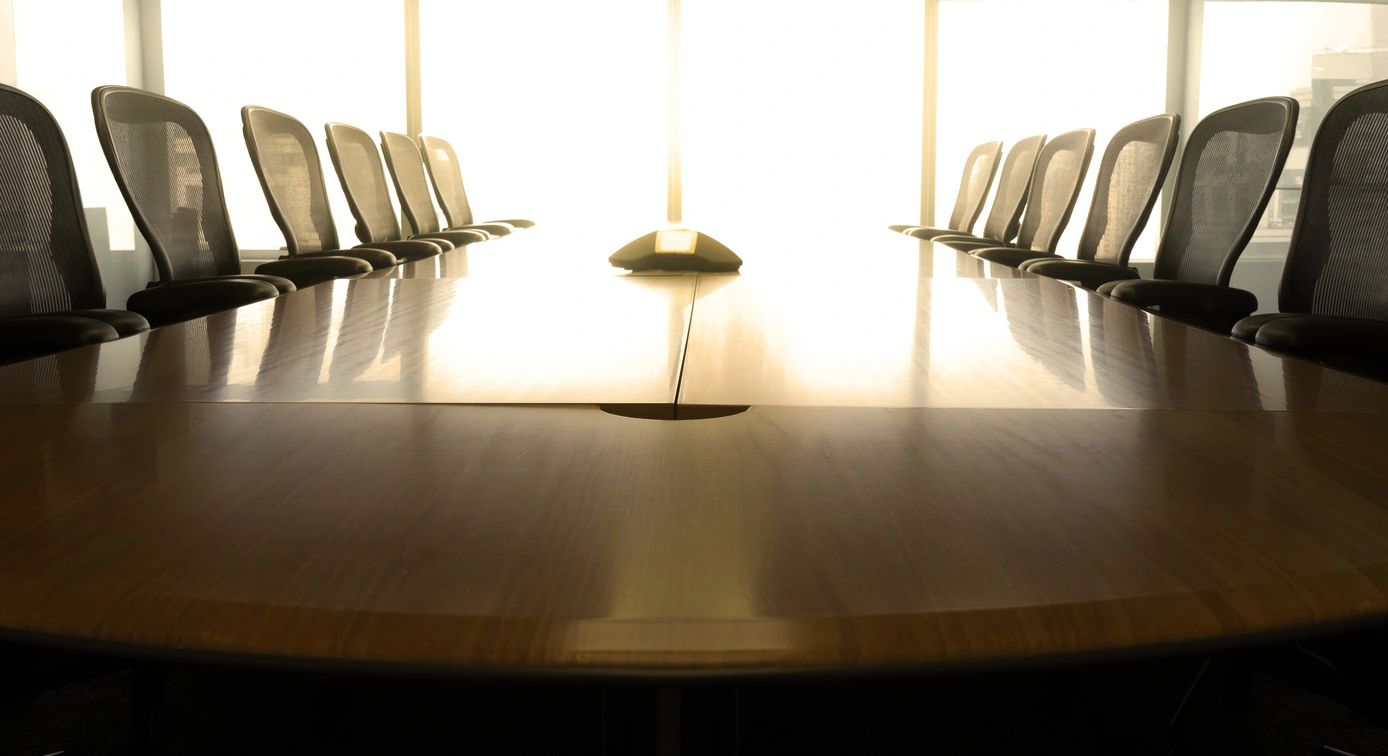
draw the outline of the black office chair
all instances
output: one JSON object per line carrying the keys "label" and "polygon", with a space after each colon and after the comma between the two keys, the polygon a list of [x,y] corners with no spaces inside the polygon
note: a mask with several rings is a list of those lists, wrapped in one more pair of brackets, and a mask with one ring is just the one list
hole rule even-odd
{"label": "black office chair", "polygon": [[937,234],[930,228],[912,228],[902,232],[915,238],[937,241],[946,244],[958,243],[965,245],[985,239],[991,247],[1010,243],[1016,237],[1035,169],[1037,159],[1046,141],[1045,135],[1035,135],[1018,141],[1009,151],[1003,165],[995,196],[984,225],[982,236],[978,237],[968,234]]}
{"label": "black office chair", "polygon": [[909,231],[917,238],[926,239],[948,234],[972,234],[995,177],[1001,156],[1002,142],[987,142],[977,146],[966,159],[955,204],[946,228],[923,227],[909,224],[888,226],[890,230],[905,233]]}
{"label": "black office chair", "polygon": [[489,236],[481,232],[460,232],[437,234],[420,234],[404,239],[387,184],[378,149],[367,133],[355,127],[339,123],[330,123],[325,126],[330,156],[356,222],[355,230],[360,241],[368,245],[413,241],[413,245],[389,247],[394,254],[411,259],[433,256],[461,245],[486,240]]}
{"label": "black office chair", "polygon": [[0,364],[148,331],[149,323],[138,314],[105,308],[105,294],[89,236],[69,149],[56,119],[39,101],[17,88],[0,85],[0,324]]}
{"label": "black office chair", "polygon": [[1099,294],[1202,327],[1228,333],[1234,323],[1258,309],[1255,295],[1228,286],[1236,261],[1252,237],[1279,178],[1294,139],[1299,106],[1296,100],[1285,97],[1271,97],[1238,104],[1213,112],[1195,125],[1183,154],[1174,189],[1167,226],[1155,255],[1154,280],[1123,280],[1137,277],[1125,267],[1110,270],[1118,279],[1097,286]]}
{"label": "black office chair", "polygon": [[259,106],[244,106],[241,112],[247,148],[273,216],[285,236],[289,258],[335,256],[352,257],[366,261],[375,271],[398,264],[399,260],[391,251],[377,247],[360,247],[349,250],[339,249],[337,229],[332,215],[317,149],[307,128],[299,121],[283,113]]}
{"label": "black office chair", "polygon": [[1008,246],[995,245],[989,240],[973,240],[937,239],[958,250],[972,253],[985,260],[1014,267],[1023,261],[1037,256],[1054,254],[1058,241],[1070,218],[1092,156],[1095,132],[1092,128],[1066,132],[1047,143],[1038,156],[1036,168],[1028,194],[1027,205],[1015,242]]}
{"label": "black office chair", "polygon": [[1295,355],[1342,369],[1388,380],[1388,243],[1388,84],[1386,80],[1351,91],[1328,109],[1311,145],[1302,191],[1302,196],[1279,291],[1279,313],[1250,316],[1234,324],[1233,336],[1272,350]]}
{"label": "black office chair", "polygon": [[420,146],[431,182],[450,229],[454,228],[463,229],[478,227],[485,229],[489,226],[500,226],[510,230],[530,228],[535,225],[532,220],[516,218],[481,222],[475,222],[465,190],[459,161],[451,144],[440,137],[420,136]]}
{"label": "black office chair", "polygon": [[[450,234],[460,233],[480,235],[482,241],[510,234],[515,229],[501,224],[476,225],[466,228],[442,229],[429,188],[424,161],[417,144],[408,135],[382,131],[380,147],[407,221],[416,233],[431,236],[442,236],[447,239]],[[470,243],[470,241],[453,242],[458,245]]]}
{"label": "black office chair", "polygon": [[[130,87],[106,86],[93,90],[93,105],[99,139],[119,187],[139,229],[150,246],[159,274],[159,281],[131,297],[127,306],[159,324],[182,320],[268,298],[331,279],[366,275],[372,268],[361,260],[338,257],[272,261],[258,266],[255,274],[242,274],[239,254],[227,213],[213,145],[205,124],[190,108],[170,98]],[[146,293],[183,281],[218,282],[217,295],[201,294],[180,300],[166,296],[157,298]]]}
{"label": "black office chair", "polygon": [[1138,274],[1127,267],[1131,251],[1147,222],[1164,184],[1179,141],[1180,117],[1174,114],[1165,114],[1129,124],[1118,131],[1110,142],[1103,156],[1092,202],[1081,237],[1076,260],[1064,259],[1056,255],[1037,255],[1016,265],[1023,270],[1049,277],[1075,282],[1089,289],[1117,278],[1133,278]]}

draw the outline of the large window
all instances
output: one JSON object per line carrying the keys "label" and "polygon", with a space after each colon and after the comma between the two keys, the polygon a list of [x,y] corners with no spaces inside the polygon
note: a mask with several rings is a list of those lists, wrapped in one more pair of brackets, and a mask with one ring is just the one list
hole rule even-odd
{"label": "large window", "polygon": [[[683,4],[682,115],[685,223],[720,237],[779,224],[814,223],[827,234],[830,226],[875,227],[918,215],[924,10],[919,0],[890,0],[847,7],[785,0],[692,0]],[[480,215],[524,215],[553,223],[614,228],[613,237],[646,232],[665,221],[667,153],[667,4],[661,0],[614,0],[597,4],[550,0],[468,4],[425,0],[422,20],[424,129],[457,142],[472,198]],[[459,45],[456,29],[486,29]]]}
{"label": "large window", "polygon": [[878,0],[856,3],[830,3],[793,0],[685,0],[684,5],[684,198],[687,223],[718,237],[771,231],[785,237],[787,228],[813,228],[822,236],[841,236],[913,219],[919,216],[924,57],[924,4],[918,0]]}
{"label": "large window", "polygon": [[277,250],[284,246],[283,236],[274,223],[246,152],[239,109],[249,103],[281,110],[303,121],[317,138],[342,245],[356,244],[351,216],[331,167],[322,138],[324,122],[342,120],[370,131],[405,129],[404,18],[400,3],[371,0],[242,0],[232,3],[210,3],[203,0],[162,0],[166,94],[193,107],[208,125],[216,146],[230,214],[242,250]]}
{"label": "large window", "polygon": [[[965,157],[979,143],[1001,138],[1005,150],[1018,138],[1041,132],[1052,136],[1084,126],[1097,130],[1094,161],[1059,250],[1072,257],[1089,207],[1100,157],[1110,136],[1123,125],[1165,111],[1166,98],[1168,2],[1162,0],[941,0],[939,10],[937,125],[936,220],[942,222],[949,217]],[[1133,253],[1134,261],[1153,256],[1162,213],[1158,208]]]}
{"label": "large window", "polygon": [[102,218],[112,250],[134,250],[134,225],[112,177],[96,136],[90,94],[96,86],[126,83],[126,58],[122,0],[83,0],[77,3],[62,3],[49,0],[13,0],[17,86],[39,99],[55,116],[63,130],[73,157],[84,205],[95,210],[93,232],[97,246],[101,246]]}
{"label": "large window", "polygon": [[590,3],[567,0],[516,0],[460,3],[453,0],[421,0],[423,132],[448,139],[457,148],[473,210],[480,218],[523,217],[576,230],[610,229],[614,242],[653,229],[665,219],[667,66],[666,5],[662,0],[606,0]]}
{"label": "large window", "polygon": [[[1217,0],[938,0],[938,26],[927,34],[924,0],[879,0],[858,4],[784,0],[684,0],[681,68],[684,220],[739,247],[739,236],[813,225],[823,239],[918,218],[923,126],[934,125],[935,217],[942,222],[951,209],[964,157],[979,142],[1091,127],[1098,133],[1094,166],[1118,127],[1167,109],[1168,96],[1184,87],[1192,106],[1186,127],[1218,107],[1269,94],[1293,95],[1303,104],[1299,134],[1286,173],[1245,259],[1275,264],[1286,253],[1309,142],[1330,104],[1357,85],[1388,77],[1388,2]],[[662,224],[666,215],[667,127],[667,0],[469,0],[418,0],[422,128],[457,146],[475,210],[480,217],[528,217],[579,231],[598,230],[613,244]],[[164,92],[193,106],[212,128],[239,243],[252,257],[271,255],[283,245],[245,154],[239,107],[256,102],[302,119],[319,139],[325,121],[345,121],[370,131],[407,129],[406,0],[160,0],[13,0],[17,84],[39,97],[55,112],[70,141],[86,203],[115,250],[132,250],[136,232],[98,148],[91,122],[89,91],[97,85],[124,82],[132,61],[162,66]],[[1171,10],[1190,7],[1190,60],[1168,60]],[[1071,255],[1090,203],[1096,172],[1093,166],[1060,249]],[[350,214],[323,154],[342,243],[355,242]],[[935,39],[935,112],[921,111],[928,39]],[[1151,258],[1164,210],[1159,206],[1134,252],[1134,260]],[[140,29],[162,28],[162,38],[142,37]],[[157,13],[159,23],[140,25],[141,14]]]}
{"label": "large window", "polygon": [[[1283,175],[1252,242],[1241,259],[1253,265],[1285,258],[1300,198],[1300,188],[1312,138],[1327,110],[1339,97],[1361,85],[1388,78],[1388,6],[1371,3],[1305,2],[1211,2],[1205,3],[1199,87],[1199,107],[1201,115],[1238,102],[1271,95],[1290,95],[1300,101],[1301,111],[1296,140]],[[1264,310],[1276,305],[1271,296],[1274,281],[1248,284],[1264,291],[1260,297]],[[1275,276],[1280,270],[1268,269],[1266,277]]]}

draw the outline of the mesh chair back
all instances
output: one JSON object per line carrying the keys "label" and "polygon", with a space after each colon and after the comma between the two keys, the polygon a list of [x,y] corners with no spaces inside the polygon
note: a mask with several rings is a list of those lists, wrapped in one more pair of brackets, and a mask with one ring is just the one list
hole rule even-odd
{"label": "mesh chair back", "polygon": [[1072,212],[1092,155],[1095,131],[1090,128],[1064,133],[1052,140],[1040,151],[1028,196],[1026,209],[1017,238],[1017,247],[1043,252],[1053,253]]}
{"label": "mesh chair back", "polygon": [[1133,123],[1120,129],[1110,141],[1101,160],[1094,196],[1080,241],[1077,258],[1126,266],[1131,251],[1146,223],[1163,185],[1178,143],[1180,118],[1174,114],[1164,114]]}
{"label": "mesh chair back", "polygon": [[1385,80],[1352,91],[1330,108],[1315,135],[1308,159],[1301,202],[1280,289],[1280,304],[1283,311],[1388,320],[1388,84]]}
{"label": "mesh chair back", "polygon": [[1016,237],[1035,169],[1037,158],[1046,140],[1045,135],[1036,135],[1019,140],[1010,150],[1004,162],[995,196],[983,229],[983,238],[1007,242]]}
{"label": "mesh chair back", "polygon": [[465,226],[473,223],[474,219],[464,186],[460,165],[455,151],[449,142],[437,137],[421,136],[421,145],[429,175],[449,227]]}
{"label": "mesh chair back", "polygon": [[105,306],[105,297],[88,234],[69,150],[56,120],[40,102],[16,88],[0,85],[0,317]]}
{"label": "mesh chair back", "polygon": [[398,240],[401,236],[400,226],[391,199],[379,153],[374,142],[365,131],[345,124],[331,123],[326,125],[329,153],[356,222],[356,234],[362,243]]}
{"label": "mesh chair back", "polygon": [[289,115],[258,106],[245,106],[241,112],[247,148],[273,216],[285,237],[290,256],[303,252],[339,250],[337,233],[330,207],[318,152],[310,132],[304,124]]}
{"label": "mesh chair back", "polygon": [[981,212],[989,190],[995,177],[1001,152],[1001,142],[988,142],[975,148],[967,158],[955,204],[950,217],[948,228],[970,234]]}
{"label": "mesh chair back", "polygon": [[408,135],[392,132],[381,132],[381,147],[394,184],[406,217],[416,233],[434,233],[441,230],[437,213],[434,208],[423,161],[418,145]]}
{"label": "mesh chair back", "polygon": [[161,280],[240,274],[239,256],[227,213],[212,141],[203,121],[187,105],[160,95],[128,87],[106,86],[92,92],[98,136],[117,183],[140,230],[152,249]]}
{"label": "mesh chair back", "polygon": [[1224,286],[1229,283],[1237,259],[1250,240],[1280,176],[1295,135],[1299,103],[1288,97],[1272,97],[1238,104],[1213,112],[1193,128],[1182,156],[1167,225],[1156,254],[1154,278]]}
{"label": "mesh chair back", "polygon": [[1022,217],[1022,226],[1017,232],[1017,247],[1040,252],[1054,252],[1072,212],[1094,152],[1094,129],[1077,129],[1050,140],[1037,156],[1037,167],[1031,178],[1031,189],[1027,195],[1027,212]]}

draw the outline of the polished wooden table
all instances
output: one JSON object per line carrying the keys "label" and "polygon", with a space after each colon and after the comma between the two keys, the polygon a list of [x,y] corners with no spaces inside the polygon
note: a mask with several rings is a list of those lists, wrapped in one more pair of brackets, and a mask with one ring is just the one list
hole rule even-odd
{"label": "polished wooden table", "polygon": [[[754,246],[742,275],[627,276],[603,267],[604,254],[534,230],[371,279],[334,283],[134,338],[1,368],[0,630],[11,636],[151,654],[478,673],[686,676],[930,669],[1229,645],[1380,621],[1388,615],[1388,445],[1382,433],[1388,386],[1261,351],[1082,292],[888,234],[864,241],[860,263],[834,272],[758,263]],[[680,422],[634,419],[601,411],[609,405],[751,407],[732,416]]]}

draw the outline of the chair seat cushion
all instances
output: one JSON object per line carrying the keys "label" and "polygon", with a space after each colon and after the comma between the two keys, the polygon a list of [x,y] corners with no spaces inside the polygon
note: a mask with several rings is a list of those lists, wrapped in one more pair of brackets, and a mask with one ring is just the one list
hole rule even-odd
{"label": "chair seat cushion", "polygon": [[1258,308],[1258,299],[1250,292],[1230,286],[1166,280],[1131,280],[1102,285],[1097,291],[1131,305],[1154,311],[1171,318],[1227,334]]}
{"label": "chair seat cushion", "polygon": [[144,317],[136,313],[125,310],[111,309],[85,309],[81,310],[74,310],[66,314],[95,319],[113,327],[121,337],[142,333],[149,330],[150,324]]}
{"label": "chair seat cushion", "polygon": [[95,319],[62,313],[58,314],[28,315],[0,319],[0,363],[11,362],[49,354],[86,345],[114,341],[120,336],[112,326]]}
{"label": "chair seat cushion", "polygon": [[1388,376],[1388,323],[1376,320],[1322,315],[1296,314],[1270,319],[1256,332],[1256,345],[1278,352],[1295,355],[1337,368],[1382,379]]}
{"label": "chair seat cushion", "polygon": [[975,256],[993,263],[1000,264],[1015,268],[1028,261],[1045,258],[1058,260],[1062,259],[1058,255],[1027,249],[1021,249],[1009,247],[983,247],[971,251]]}
{"label": "chair seat cushion", "polygon": [[437,256],[447,249],[452,249],[452,245],[446,242],[438,243],[420,239],[381,241],[360,245],[354,249],[370,248],[383,250],[389,252],[401,261],[409,262]]}
{"label": "chair seat cushion", "polygon": [[368,262],[354,257],[336,256],[315,256],[311,257],[297,257],[264,263],[256,268],[257,273],[283,277],[293,282],[296,288],[305,288],[327,281],[344,278],[358,278],[368,274],[374,269]]}
{"label": "chair seat cushion", "polygon": [[296,286],[291,279],[275,274],[258,272],[251,274],[241,274],[233,277],[237,278],[271,284],[277,289],[280,294],[290,293],[296,290]]}
{"label": "chair seat cushion", "polygon": [[492,237],[499,237],[506,236],[514,232],[514,228],[506,224],[500,223],[473,223],[447,229],[448,232],[461,231],[480,231],[487,234]]}
{"label": "chair seat cushion", "polygon": [[1125,280],[1116,280],[1114,281],[1107,282],[1096,287],[1095,292],[1101,296],[1108,297],[1112,296],[1112,291],[1119,285],[1125,282]]}
{"label": "chair seat cushion", "polygon": [[1094,289],[1103,284],[1119,280],[1129,280],[1139,278],[1138,273],[1130,268],[1113,264],[1091,261],[1045,258],[1037,258],[1021,263],[1020,269],[1038,275],[1077,283],[1087,289]]}
{"label": "chair seat cushion", "polygon": [[[141,315],[154,327],[191,319],[277,297],[282,293],[272,279],[276,276],[229,276],[225,277],[160,283],[132,294],[127,301],[126,308]],[[293,284],[287,281],[283,282],[293,289]]]}
{"label": "chair seat cushion", "polygon": [[190,278],[181,278],[170,282],[157,284],[161,287],[170,284],[218,282],[234,279],[257,281],[274,286],[280,294],[293,292],[296,288],[293,282],[281,276],[255,273],[250,274],[243,274]]}
{"label": "chair seat cushion", "polygon": [[960,252],[971,253],[976,250],[993,247],[1009,247],[1005,243],[990,239],[959,236],[942,236],[930,240],[937,244],[942,244]]}
{"label": "chair seat cushion", "polygon": [[392,267],[400,262],[399,258],[387,250],[369,247],[361,247],[349,250],[330,250],[311,252],[302,252],[294,256],[295,259],[302,258],[329,257],[347,257],[359,259],[368,263],[375,270],[380,270]]}
{"label": "chair seat cushion", "polygon": [[480,230],[462,230],[460,231],[440,231],[417,235],[413,239],[424,239],[432,241],[440,240],[448,242],[455,248],[464,246],[474,243],[485,241],[492,238],[490,234]]}
{"label": "chair seat cushion", "polygon": [[1288,317],[1288,314],[1280,313],[1264,313],[1243,318],[1234,325],[1230,334],[1233,338],[1249,343],[1255,343],[1257,335],[1261,328],[1271,322],[1281,318]]}
{"label": "chair seat cushion", "polygon": [[520,218],[513,218],[509,219],[496,219],[487,221],[487,223],[500,223],[505,224],[515,229],[526,229],[531,228],[536,224],[532,220]]}
{"label": "chair seat cushion", "polygon": [[442,253],[455,249],[458,245],[448,239],[435,235],[422,235],[413,237],[407,241],[420,241],[429,243],[438,247]]}
{"label": "chair seat cushion", "polygon": [[954,229],[931,227],[917,227],[909,227],[901,232],[914,238],[926,240],[931,240],[945,236],[974,238],[971,234],[966,234]]}

